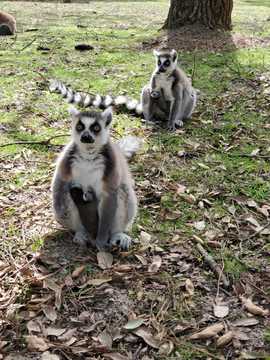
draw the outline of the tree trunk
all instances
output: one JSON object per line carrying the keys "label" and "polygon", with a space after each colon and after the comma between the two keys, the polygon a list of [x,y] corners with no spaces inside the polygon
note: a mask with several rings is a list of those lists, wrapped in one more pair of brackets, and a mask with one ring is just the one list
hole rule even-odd
{"label": "tree trunk", "polygon": [[211,29],[222,28],[220,29],[230,30],[232,26],[231,21],[231,16],[233,5],[233,0],[171,0],[171,3],[167,19],[163,27],[163,28],[168,29],[175,29],[185,25],[198,23],[203,25]]}

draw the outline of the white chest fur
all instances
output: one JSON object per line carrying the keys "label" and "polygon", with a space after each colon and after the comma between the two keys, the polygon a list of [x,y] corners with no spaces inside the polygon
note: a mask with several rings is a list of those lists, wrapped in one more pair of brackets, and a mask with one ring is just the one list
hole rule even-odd
{"label": "white chest fur", "polygon": [[166,101],[170,101],[174,100],[174,97],[172,91],[172,87],[173,79],[165,74],[159,74],[155,76],[156,86],[157,89],[161,89],[163,90],[164,96]]}
{"label": "white chest fur", "polygon": [[102,180],[104,172],[105,165],[104,164],[104,160],[102,156],[98,154],[90,154],[83,157],[78,156],[76,160],[75,159],[72,165],[72,176],[74,183],[81,185],[85,192],[90,186],[95,192],[98,199],[102,191]]}

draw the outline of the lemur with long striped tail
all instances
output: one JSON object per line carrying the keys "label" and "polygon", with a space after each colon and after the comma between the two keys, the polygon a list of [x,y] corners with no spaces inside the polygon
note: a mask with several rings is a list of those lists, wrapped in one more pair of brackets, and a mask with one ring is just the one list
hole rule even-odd
{"label": "lemur with long striped tail", "polygon": [[83,92],[77,92],[73,91],[70,87],[68,87],[60,81],[56,80],[52,80],[49,87],[50,91],[59,93],[66,99],[68,103],[74,103],[84,108],[91,107],[91,106],[102,109],[105,109],[112,106],[118,109],[125,109],[128,111],[133,113],[134,115],[141,116],[143,115],[143,110],[139,101],[135,100],[123,95],[116,96],[112,96],[108,95],[104,96],[98,94],[94,95],[89,93]]}
{"label": "lemur with long striped tail", "polygon": [[156,67],[152,75],[149,83],[143,87],[140,102],[122,95],[114,97],[110,96],[93,95],[80,92],[75,92],[70,88],[65,86],[62,82],[55,80],[50,83],[50,91],[61,93],[64,98],[70,103],[75,103],[83,107],[94,106],[103,109],[113,106],[119,109],[123,108],[137,116],[143,117],[147,121],[153,122],[160,121],[167,122],[167,126],[169,130],[173,131],[178,127],[183,126],[183,120],[190,118],[196,105],[197,99],[197,90],[191,86],[191,82],[185,73],[177,64],[177,51],[164,48],[153,51],[156,58]]}

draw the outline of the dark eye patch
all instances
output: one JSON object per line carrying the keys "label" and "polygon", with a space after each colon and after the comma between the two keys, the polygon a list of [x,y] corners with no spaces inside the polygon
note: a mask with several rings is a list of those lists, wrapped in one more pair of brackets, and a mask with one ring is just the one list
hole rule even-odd
{"label": "dark eye patch", "polygon": [[81,132],[85,129],[85,125],[79,120],[77,124],[76,125],[76,130],[77,132]]}
{"label": "dark eye patch", "polygon": [[161,64],[161,60],[158,60],[158,66],[162,65]]}
{"label": "dark eye patch", "polygon": [[97,123],[95,123],[90,126],[90,131],[95,132],[93,133],[97,133],[100,132],[101,128],[101,126]]}
{"label": "dark eye patch", "polygon": [[168,67],[169,65],[170,67],[170,60],[166,60],[164,63],[164,65]]}

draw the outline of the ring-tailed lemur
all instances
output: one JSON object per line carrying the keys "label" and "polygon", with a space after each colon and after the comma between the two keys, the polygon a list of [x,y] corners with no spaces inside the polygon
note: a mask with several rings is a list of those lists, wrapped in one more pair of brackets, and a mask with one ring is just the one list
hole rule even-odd
{"label": "ring-tailed lemur", "polygon": [[10,35],[14,35],[16,32],[16,22],[15,18],[11,15],[2,11],[0,11],[0,36]]}
{"label": "ring-tailed lemur", "polygon": [[138,148],[138,139],[133,137],[125,138],[117,144],[110,142],[110,127],[112,119],[111,107],[102,112],[90,111],[81,112],[73,107],[70,111],[72,119],[72,140],[65,148],[59,158],[52,183],[53,199],[53,204],[56,220],[65,227],[75,232],[74,242],[82,244],[90,243],[100,249],[109,248],[113,245],[117,245],[122,249],[128,249],[131,243],[131,238],[125,233],[130,225],[132,224],[137,212],[137,199],[134,191],[133,182],[125,156],[135,153]]}
{"label": "ring-tailed lemur", "polygon": [[177,65],[177,54],[175,50],[162,49],[153,51],[156,58],[156,68],[153,73],[149,84],[144,86],[141,93],[141,102],[124,96],[113,97],[109,96],[93,95],[85,93],[75,92],[70,88],[66,87],[62,82],[55,80],[51,81],[50,87],[50,91],[60,93],[66,98],[69,103],[75,103],[84,107],[93,106],[103,108],[103,109],[113,105],[117,107],[124,107],[136,115],[143,116],[146,121],[157,121],[155,120],[167,121],[169,130],[175,130],[176,126],[183,127],[183,120],[190,117],[196,105],[197,96],[196,91],[192,86],[190,81],[184,72]]}

